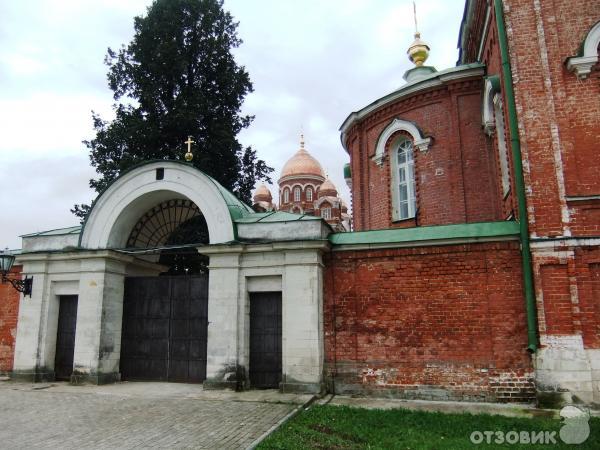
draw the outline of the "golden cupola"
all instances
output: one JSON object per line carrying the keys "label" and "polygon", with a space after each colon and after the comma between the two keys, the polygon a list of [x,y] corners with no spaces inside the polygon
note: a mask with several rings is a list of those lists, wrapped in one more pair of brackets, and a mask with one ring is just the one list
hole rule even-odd
{"label": "golden cupola", "polygon": [[416,31],[414,35],[415,39],[407,51],[410,61],[414,63],[416,67],[421,67],[427,59],[429,55],[430,48],[425,42],[421,40],[420,32]]}
{"label": "golden cupola", "polygon": [[305,176],[318,178],[322,181],[325,179],[324,172],[320,163],[304,148],[304,138],[301,134],[300,149],[284,164],[281,174],[280,182],[289,177],[298,177]]}
{"label": "golden cupola", "polygon": [[416,5],[413,2],[414,8],[414,15],[415,29],[414,40],[407,50],[408,58],[416,66],[406,71],[403,77],[407,82],[416,82],[438,71],[433,67],[423,65],[428,58],[430,53],[430,47],[421,39],[421,35],[417,28]]}
{"label": "golden cupola", "polygon": [[272,200],[272,195],[270,191],[267,186],[263,183],[261,183],[254,193],[253,199],[255,203],[262,201],[267,202],[271,202]]}
{"label": "golden cupola", "polygon": [[329,178],[327,178],[321,185],[319,189],[318,197],[321,198],[326,196],[333,197],[337,197],[338,194],[337,189],[334,184],[333,184]]}

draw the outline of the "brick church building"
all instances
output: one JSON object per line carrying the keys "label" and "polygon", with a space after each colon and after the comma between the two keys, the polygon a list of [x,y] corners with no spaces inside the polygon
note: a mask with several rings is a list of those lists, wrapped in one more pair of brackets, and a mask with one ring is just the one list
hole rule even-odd
{"label": "brick church building", "polygon": [[[143,379],[200,382],[207,388],[278,387],[284,391],[351,393],[409,398],[515,402],[536,400],[547,407],[571,403],[600,404],[600,162],[596,154],[600,141],[600,2],[596,0],[467,0],[460,29],[458,65],[440,70],[426,64],[430,48],[417,32],[407,54],[415,66],[404,74],[405,85],[348,115],[340,127],[342,145],[351,159],[344,175],[351,187],[353,232],[343,232],[328,220],[324,208],[335,208],[337,193],[303,145],[281,173],[278,210],[267,187],[258,188],[252,210],[199,170],[180,162],[151,161],[123,174],[98,198],[84,226],[25,236],[18,260],[24,275],[33,276],[33,293],[11,309],[14,295],[7,284],[0,285],[0,370],[30,380],[65,378],[74,383]],[[191,249],[208,260],[206,270],[192,270],[188,276],[158,275],[172,270],[180,253]]]}
{"label": "brick church building", "polygon": [[284,165],[278,182],[279,188],[279,206],[274,205],[272,195],[265,184],[261,184],[255,192],[253,200],[253,208],[258,212],[265,212],[278,210],[298,214],[322,217],[331,226],[334,231],[351,231],[351,220],[346,203],[338,194],[338,190],[332,182],[326,175],[320,163],[305,149],[304,136],[301,134],[300,148]]}

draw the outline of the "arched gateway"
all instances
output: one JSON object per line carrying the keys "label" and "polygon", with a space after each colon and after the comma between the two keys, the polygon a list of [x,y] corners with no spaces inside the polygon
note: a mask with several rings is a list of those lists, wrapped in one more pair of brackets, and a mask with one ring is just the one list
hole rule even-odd
{"label": "arched gateway", "polygon": [[267,386],[314,391],[321,387],[323,357],[322,324],[322,272],[321,253],[328,247],[324,239],[331,230],[318,218],[282,213],[256,213],[207,175],[188,164],[172,161],[153,161],[138,166],[121,175],[97,199],[83,227],[23,236],[23,271],[35,277],[32,299],[21,299],[13,375],[36,380],[64,377],[75,383],[87,382],[102,383],[128,379],[204,382],[207,387]]}

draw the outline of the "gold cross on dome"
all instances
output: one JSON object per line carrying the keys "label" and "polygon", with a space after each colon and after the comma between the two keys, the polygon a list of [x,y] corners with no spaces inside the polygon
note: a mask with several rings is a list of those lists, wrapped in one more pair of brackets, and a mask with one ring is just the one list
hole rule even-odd
{"label": "gold cross on dome", "polygon": [[191,145],[195,143],[195,141],[193,141],[191,136],[188,136],[188,140],[184,142],[184,143],[188,145],[188,150],[187,148],[188,153],[191,153]]}

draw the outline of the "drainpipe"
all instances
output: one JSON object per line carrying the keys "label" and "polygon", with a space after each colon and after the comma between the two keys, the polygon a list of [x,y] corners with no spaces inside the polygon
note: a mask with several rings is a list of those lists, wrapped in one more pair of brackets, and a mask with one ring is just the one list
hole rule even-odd
{"label": "drainpipe", "polygon": [[528,227],[528,221],[521,152],[513,83],[509,57],[506,31],[505,27],[502,0],[494,0],[495,12],[501,56],[504,84],[509,120],[509,127],[515,179],[519,218],[519,223],[521,247],[523,280],[526,306],[528,334],[528,345],[527,350],[533,353],[537,350],[538,339],[537,334],[537,318],[531,262],[531,256]]}

